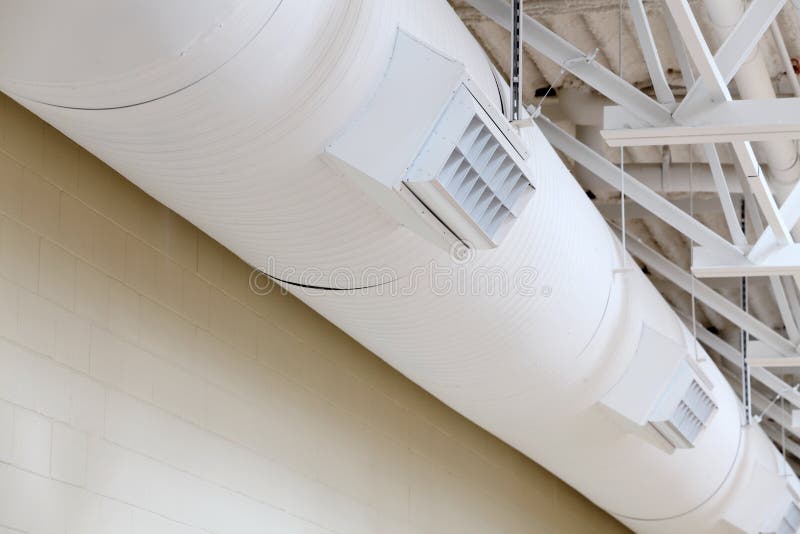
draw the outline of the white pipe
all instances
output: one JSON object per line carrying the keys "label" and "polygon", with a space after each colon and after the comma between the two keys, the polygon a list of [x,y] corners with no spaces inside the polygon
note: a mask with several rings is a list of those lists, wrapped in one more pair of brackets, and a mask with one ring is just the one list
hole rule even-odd
{"label": "white pipe", "polygon": [[[760,143],[772,178],[773,191],[779,199],[783,200],[800,177],[800,162],[795,144],[790,140]],[[740,69],[734,78],[741,99],[770,99],[777,97],[767,67],[760,49],[756,48]],[[721,42],[725,39],[744,13],[745,7],[743,0],[704,0],[715,36]]]}
{"label": "white pipe", "polygon": [[800,82],[794,71],[794,67],[792,63],[781,31],[777,21],[773,21],[770,28],[771,33],[777,50],[784,67],[788,79],[795,97],[800,97]]}
{"label": "white pipe", "polygon": [[[469,262],[454,258],[397,222],[322,157],[324,148],[371,101],[391,64],[399,27],[432,49],[463,63],[473,82],[498,106],[498,92],[487,57],[447,3],[433,0],[285,1],[271,11],[261,1],[203,2],[193,31],[181,36],[185,15],[157,2],[151,14],[165,35],[152,36],[152,24],[138,24],[125,13],[94,11],[105,0],[83,0],[83,8],[57,12],[28,8],[0,20],[0,34],[28,53],[0,61],[0,87],[250,263],[286,280],[311,282],[302,275],[314,274],[313,286],[354,288],[378,267],[386,275],[385,284],[353,291],[307,290],[287,283],[292,292],[432,394],[546,467],[631,527],[643,532],[704,532],[740,524],[755,532],[791,499],[787,489],[768,495],[751,481],[760,472],[772,481],[779,468],[774,449],[759,427],[741,430],[737,397],[708,357],[695,362],[695,341],[665,301],[621,249],[600,216],[535,126],[520,134],[530,157],[522,164],[538,184],[532,199],[498,249],[479,251]],[[708,389],[718,408],[691,448],[670,449],[646,421],[618,410],[654,409],[675,368],[687,367]],[[131,30],[113,42],[126,61],[126,69],[96,59],[103,46],[79,46],[39,30],[60,25],[79,35],[93,35],[96,27]],[[376,136],[363,148],[371,154],[391,154],[395,148]],[[498,273],[506,289],[459,284],[483,280],[488,272]],[[160,96],[138,76],[161,68]],[[215,53],[189,60],[182,53],[198,42]],[[53,61],[70,61],[76,68],[51,70]],[[30,35],[40,36],[34,48],[20,46]],[[628,398],[611,402],[625,383]],[[231,12],[249,24],[227,23]],[[648,376],[655,360],[665,368]],[[745,518],[735,516],[744,508],[752,511]],[[145,38],[156,44],[139,50]],[[642,381],[625,379],[643,372]]]}

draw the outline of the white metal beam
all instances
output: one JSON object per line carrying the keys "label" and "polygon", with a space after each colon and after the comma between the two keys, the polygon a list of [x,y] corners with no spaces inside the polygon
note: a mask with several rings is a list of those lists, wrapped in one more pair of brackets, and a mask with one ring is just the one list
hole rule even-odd
{"label": "white metal beam", "polygon": [[[753,50],[769,25],[774,24],[774,20],[786,0],[754,0],[748,8],[726,40],[716,53],[714,59],[726,84],[731,81],[744,60]],[[692,88],[674,114],[678,119],[684,115],[705,107],[711,104],[711,96],[704,86],[692,83],[694,77],[691,67],[688,63],[682,42],[677,39],[678,29],[669,11],[666,15],[666,21],[687,87]],[[788,229],[794,227],[800,219],[800,182],[795,187],[780,209],[780,218]],[[750,258],[756,258],[773,249],[779,243],[771,226],[764,230],[757,229],[761,236],[749,254]],[[793,319],[785,315],[784,305],[781,309],[788,330],[795,331],[796,327]],[[773,288],[777,301],[781,304],[781,293],[785,298],[785,292],[776,291],[777,287],[773,279]],[[764,188],[757,184],[762,193]],[[780,241],[786,241],[783,234]]]}
{"label": "white metal beam", "polygon": [[[697,334],[697,339],[706,346],[719,354],[726,360],[738,368],[741,366],[741,354],[739,350],[698,324],[696,328]],[[780,394],[790,403],[797,408],[800,408],[800,393],[796,392],[784,381],[765,368],[753,368],[751,376],[775,393],[781,392]],[[687,326],[691,328],[691,319],[687,317],[679,312]]]}
{"label": "white metal beam", "polygon": [[536,123],[551,144],[613,187],[620,190],[624,178],[626,196],[634,200],[658,217],[699,244],[715,250],[724,256],[741,257],[741,251],[716,233],[626,173],[621,173],[620,169],[602,155],[595,152],[551,122],[544,115],[536,118]]}
{"label": "white metal beam", "polygon": [[[687,47],[688,52],[701,74],[701,80],[714,102],[730,101],[731,97],[727,87],[727,83],[722,76],[702,34],[687,0],[665,0],[677,27]],[[738,141],[733,143],[733,149],[750,185],[757,202],[778,242],[782,244],[792,243],[792,239],[788,229],[779,214],[778,209],[760,169],[750,143]]]}
{"label": "white metal beam", "polygon": [[[529,16],[523,14],[522,33],[524,42],[616,103],[624,105],[639,117],[655,124],[667,123],[671,117],[671,111],[597,62],[589,59],[585,53]],[[507,30],[511,30],[511,14],[507,3],[502,0],[466,0],[470,5]]]}
{"label": "white metal beam", "polygon": [[736,258],[729,255],[720,256],[716,251],[702,247],[694,247],[692,271],[695,276],[702,278],[762,276],[800,275],[800,244],[793,244],[778,248],[757,262],[755,262],[744,256]]}
{"label": "white metal beam", "polygon": [[692,281],[691,275],[643,243],[636,236],[628,235],[627,243],[629,251],[654,270],[688,293],[693,290],[697,299],[701,301],[740,328],[748,332],[768,345],[778,353],[787,356],[797,356],[798,352],[794,344],[767,325],[754,317],[729,300],[698,280]]}
{"label": "white metal beam", "polygon": [[[725,85],[729,83],[752,52],[787,0],[753,0],[743,15],[714,56],[714,61]],[[698,109],[704,108],[712,99],[713,92],[709,92],[705,84],[694,84],[673,115],[679,120],[685,113],[690,114]]]}
{"label": "white metal beam", "polygon": [[653,86],[658,101],[663,104],[674,104],[675,100],[666,78],[660,59],[645,9],[642,0],[628,0],[628,4],[641,49]]}
{"label": "white metal beam", "polygon": [[750,357],[748,360],[748,364],[752,367],[800,367],[800,356],[796,357]]}
{"label": "white metal beam", "polygon": [[[798,285],[794,284],[785,287],[780,276],[769,276],[771,290],[777,306],[788,337],[796,345],[800,340],[800,331],[795,317],[800,317],[800,301],[798,301],[796,291]],[[758,236],[764,232],[764,226],[755,203],[750,200],[752,194],[745,177],[739,173],[735,174],[739,180],[745,199],[745,207],[749,213],[751,227]]]}
{"label": "white metal beam", "polygon": [[699,72],[700,76],[698,83],[702,83],[705,88],[715,101],[727,100],[730,96],[727,90],[727,85],[721,74],[692,12],[687,0],[665,0],[688,53]]}
{"label": "white metal beam", "polygon": [[669,10],[663,11],[663,16],[678,63],[685,86],[688,89],[694,88],[696,79],[687,53],[676,24]]}
{"label": "white metal beam", "polygon": [[758,340],[753,340],[748,345],[748,364],[755,367],[762,367],[766,368],[775,367],[796,367],[800,366],[800,355],[796,356],[783,356],[777,353],[769,346]]}
{"label": "white metal beam", "polygon": [[[712,144],[704,144],[703,149],[706,156],[728,229],[734,243],[739,246],[747,245],[747,240],[741,227],[739,215],[733,204],[727,179],[723,170],[716,146]],[[676,24],[669,10],[664,13],[664,17],[675,55],[677,57],[685,87],[690,88],[696,88],[696,79],[687,53]]]}
{"label": "white metal beam", "polygon": [[[779,209],[781,218],[788,227],[792,228],[800,222],[800,182],[797,182]],[[760,236],[749,254],[750,257],[758,257],[766,253],[777,245],[777,241],[771,228],[767,228]]]}
{"label": "white metal beam", "polygon": [[782,217],[767,183],[759,168],[758,175],[747,175],[747,181],[756,200],[769,225],[778,244],[783,245],[791,244],[793,241],[789,228]]}
{"label": "white metal beam", "polygon": [[607,106],[604,110],[604,129],[600,132],[610,146],[674,145],[706,143],[724,143],[742,141],[765,141],[800,138],[800,98],[783,98],[768,100],[738,100],[713,103],[707,108],[694,114],[682,117],[680,124],[656,127],[640,121],[621,106]]}
{"label": "white metal beam", "polygon": [[[695,193],[716,193],[717,189],[711,164],[696,161],[692,164],[671,162],[665,166],[661,163],[629,163],[625,162],[625,170],[641,182],[655,191],[663,194],[668,193],[687,193],[691,191]],[[720,165],[719,170],[727,191],[731,194],[738,195],[742,193],[739,180],[733,178],[737,170],[733,165]],[[552,121],[552,117],[548,116]]]}
{"label": "white metal beam", "polygon": [[715,144],[704,144],[703,149],[707,158],[712,177],[718,196],[726,223],[733,242],[738,246],[743,246],[748,244],[747,239],[741,227],[739,215],[733,204],[729,187]]}

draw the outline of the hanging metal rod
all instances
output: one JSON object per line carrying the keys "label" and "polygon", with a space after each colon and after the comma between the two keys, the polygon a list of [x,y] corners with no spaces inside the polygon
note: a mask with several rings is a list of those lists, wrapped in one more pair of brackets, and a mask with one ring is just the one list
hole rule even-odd
{"label": "hanging metal rod", "polygon": [[510,34],[511,34],[511,72],[510,79],[511,101],[509,121],[516,121],[520,119],[519,111],[520,113],[522,94],[521,96],[522,74],[522,43],[521,39],[522,23],[522,0],[512,0],[511,5],[511,9],[512,13],[511,17],[512,21]]}
{"label": "hanging metal rod", "polygon": [[[671,110],[656,101],[596,61],[580,61],[588,55],[529,16],[522,14],[522,41],[571,73],[616,103],[624,105],[639,117],[654,124],[662,123],[671,120]],[[511,13],[508,7],[508,3],[503,0],[465,0],[474,8],[507,30],[512,28]]]}

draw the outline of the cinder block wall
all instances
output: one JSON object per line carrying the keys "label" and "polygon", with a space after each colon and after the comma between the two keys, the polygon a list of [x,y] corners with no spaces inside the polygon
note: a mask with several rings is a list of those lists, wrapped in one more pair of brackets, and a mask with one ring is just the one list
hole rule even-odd
{"label": "cinder block wall", "polygon": [[0,532],[79,534],[230,533],[433,533],[622,532],[620,525],[547,472],[434,399],[292,297],[275,293],[260,297],[249,290],[249,267],[206,235],[0,93]]}

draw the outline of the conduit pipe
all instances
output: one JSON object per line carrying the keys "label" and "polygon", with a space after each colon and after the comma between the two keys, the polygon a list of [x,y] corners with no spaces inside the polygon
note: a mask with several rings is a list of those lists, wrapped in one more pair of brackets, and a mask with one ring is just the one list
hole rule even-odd
{"label": "conduit pipe", "polygon": [[[791,190],[792,186],[800,179],[800,161],[795,143],[789,140],[758,143],[763,152],[765,160],[769,167],[772,180],[772,189],[779,201],[783,201]],[[768,69],[759,47],[755,48],[734,78],[741,99],[775,99],[776,95]],[[704,0],[714,34],[719,42],[723,42],[743,14],[746,7],[744,0]]]}
{"label": "conduit pipe", "polygon": [[[5,6],[0,22],[0,88],[250,263],[281,279],[289,290],[439,399],[546,467],[627,525],[641,532],[756,532],[775,528],[794,498],[773,446],[758,426],[742,429],[736,394],[658,292],[624,252],[601,217],[535,125],[520,132],[521,167],[537,182],[533,196],[499,246],[454,256],[399,222],[369,195],[370,182],[354,182],[325,149],[361,120],[374,101],[407,93],[447,69],[464,71],[491,111],[500,107],[499,89],[486,55],[445,0],[292,1],[224,0],[148,3],[87,0],[54,11],[52,2],[34,0]],[[390,134],[419,135],[391,123],[354,148],[354,156],[390,160],[399,147],[383,138]],[[402,111],[413,115],[433,105],[424,94]],[[682,403],[693,406],[695,418],[680,419]],[[486,286],[487,272],[499,275],[493,290]],[[67,27],[73,39],[57,33]],[[408,57],[422,58],[409,68]]]}

